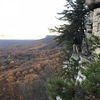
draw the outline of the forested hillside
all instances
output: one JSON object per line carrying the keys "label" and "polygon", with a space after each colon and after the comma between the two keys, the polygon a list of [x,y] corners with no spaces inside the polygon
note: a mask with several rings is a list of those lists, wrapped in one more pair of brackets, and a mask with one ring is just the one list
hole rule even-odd
{"label": "forested hillside", "polygon": [[30,41],[29,40],[25,41],[14,41],[16,40],[9,41],[11,40],[4,41],[0,41],[0,47],[1,45],[0,52],[0,100],[48,100],[48,98],[46,94],[45,85],[46,80],[51,77],[57,75],[57,74],[59,70],[58,58],[60,54],[60,47],[57,47],[56,43],[54,40],[55,36],[48,36],[45,38],[40,40]]}

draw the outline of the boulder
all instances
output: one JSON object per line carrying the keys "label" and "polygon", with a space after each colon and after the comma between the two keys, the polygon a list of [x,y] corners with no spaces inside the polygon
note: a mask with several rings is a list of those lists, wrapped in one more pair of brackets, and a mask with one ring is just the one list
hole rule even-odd
{"label": "boulder", "polygon": [[86,0],[86,4],[87,4],[90,10],[92,10],[96,8],[99,8],[100,6],[100,0]]}

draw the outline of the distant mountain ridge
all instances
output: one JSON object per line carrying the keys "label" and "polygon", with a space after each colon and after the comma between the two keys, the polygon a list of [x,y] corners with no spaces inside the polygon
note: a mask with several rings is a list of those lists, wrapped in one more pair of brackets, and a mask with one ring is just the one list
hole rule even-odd
{"label": "distant mountain ridge", "polygon": [[43,42],[44,41],[45,42],[53,40],[56,38],[56,35],[47,35],[46,37],[35,41],[39,41]]}
{"label": "distant mountain ridge", "polygon": [[53,41],[55,40],[53,39],[57,36],[53,35],[47,35],[45,38],[36,40],[0,40],[0,47],[2,48],[3,47],[7,47],[11,46],[16,45],[27,43],[39,43],[37,42],[44,43],[48,43],[49,41],[49,43]]}

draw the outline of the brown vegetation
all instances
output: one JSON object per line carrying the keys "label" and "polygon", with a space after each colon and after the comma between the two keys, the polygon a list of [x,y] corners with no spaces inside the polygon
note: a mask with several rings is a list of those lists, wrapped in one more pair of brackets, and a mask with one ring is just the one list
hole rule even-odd
{"label": "brown vegetation", "polygon": [[[37,42],[37,44],[32,43],[28,44],[21,44],[21,46],[13,46],[13,48],[7,48],[6,50],[0,49],[0,100],[48,100],[47,96],[46,96],[44,84],[48,78],[49,78],[57,74],[59,64],[58,61],[59,60],[58,58],[60,54],[60,47],[56,48],[50,48],[53,46],[47,47],[45,46],[49,44],[47,44],[42,42],[40,43]],[[41,98],[41,99],[39,98],[40,96]]]}

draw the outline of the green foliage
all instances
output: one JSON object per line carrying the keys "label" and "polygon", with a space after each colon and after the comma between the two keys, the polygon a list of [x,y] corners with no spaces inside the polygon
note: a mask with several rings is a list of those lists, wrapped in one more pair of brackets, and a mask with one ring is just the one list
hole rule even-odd
{"label": "green foliage", "polygon": [[55,100],[56,96],[60,95],[61,91],[62,91],[62,87],[66,86],[65,85],[64,80],[63,79],[59,77],[60,78],[55,78],[47,81],[47,86],[46,84],[47,90],[48,95],[52,98],[49,100]]}
{"label": "green foliage", "polygon": [[[76,60],[72,58],[68,61],[64,63],[66,65],[64,65],[65,67],[63,71],[64,72],[62,77],[52,79],[48,80],[46,85],[47,89],[47,92],[50,97],[50,100],[56,100],[57,95],[58,96],[63,100],[100,100],[100,55],[95,55],[93,62],[89,63],[87,63],[81,64],[82,66],[80,66],[81,65],[77,62],[81,59],[78,59]],[[81,81],[76,79],[78,75],[79,70],[81,73],[81,74],[85,76],[86,78]],[[82,65],[83,66],[84,66],[83,68]]]}
{"label": "green foliage", "polygon": [[[79,64],[80,59],[80,55],[79,57],[76,53],[77,57],[73,57],[69,55],[72,54],[71,49],[67,48],[68,49],[64,52],[68,55],[64,56],[64,57],[62,61],[63,67],[63,73],[61,77],[59,78],[51,79],[47,81],[47,92],[50,97],[50,100],[56,100],[57,95],[58,96],[63,100],[100,100],[100,55],[95,55],[92,53],[94,55],[91,55],[92,62],[85,62],[81,64]],[[66,45],[67,47],[72,45],[72,37],[77,35],[80,39],[80,45],[82,44],[82,40],[84,35],[84,23],[85,17],[88,11],[86,10],[85,5],[85,0],[66,0],[66,6],[64,7],[68,8],[61,13],[57,13],[64,16],[58,19],[67,22],[67,24],[62,25],[59,27],[55,27],[55,29],[51,29],[51,31],[61,33],[63,33],[57,37],[56,40],[59,42],[57,43],[62,43]],[[92,36],[92,38],[88,40],[88,41],[91,53],[92,52],[97,48],[99,47],[100,49],[100,42],[98,37]],[[85,77],[81,81],[77,79],[79,72]],[[78,59],[75,59],[76,58]]]}
{"label": "green foliage", "polygon": [[100,48],[100,41],[99,37],[93,35],[93,34],[92,32],[90,39],[89,37],[88,42],[90,49],[91,52],[95,51],[96,48]]}
{"label": "green foliage", "polygon": [[75,99],[74,98],[75,92],[75,85],[73,81],[67,82],[63,79],[59,77],[57,78],[55,78],[47,81],[47,86],[46,84],[47,90],[47,92],[50,97],[50,100],[56,100],[57,95],[58,96],[62,98],[64,100],[68,100],[66,99],[71,100]]}
{"label": "green foliage", "polygon": [[[81,86],[80,91],[81,89],[80,94],[83,94],[82,98],[83,97],[85,97],[86,100],[100,100],[100,60],[97,61],[98,62],[94,62],[88,66],[87,67],[86,69],[82,70],[82,74],[87,77],[86,78],[86,79],[82,81],[81,85],[80,83]],[[100,57],[98,58],[100,59]]]}
{"label": "green foliage", "polygon": [[79,63],[78,64],[79,59],[77,60],[76,60],[73,58],[72,57],[68,63],[65,59],[65,61],[66,61],[64,65],[65,66],[63,70],[63,75],[60,77],[48,80],[46,85],[47,89],[47,92],[50,98],[50,100],[56,100],[55,98],[58,96],[62,98],[62,100],[68,100],[66,99],[71,100],[75,100],[75,97],[77,88],[77,84],[74,83],[76,83],[76,79],[78,74],[78,72],[80,68]]}
{"label": "green foliage", "polygon": [[73,35],[77,35],[80,39],[80,43],[82,43],[82,41],[81,41],[84,35],[84,28],[85,30],[84,25],[85,23],[84,22],[85,16],[87,12],[87,9],[85,7],[85,0],[66,0],[66,6],[65,4],[66,9],[62,11],[64,12],[60,13],[57,13],[63,17],[57,18],[60,20],[66,22],[65,24],[58,26],[60,27],[55,27],[55,29],[52,29],[49,31],[61,33],[61,35],[59,35],[56,39],[59,44],[61,43],[68,44],[68,43],[72,44],[72,39]]}

